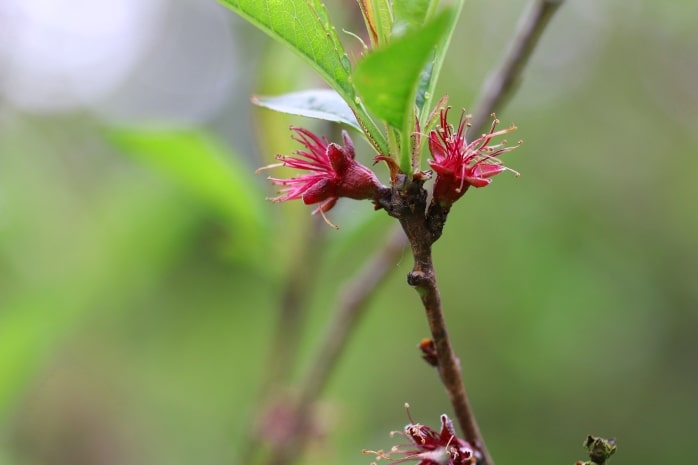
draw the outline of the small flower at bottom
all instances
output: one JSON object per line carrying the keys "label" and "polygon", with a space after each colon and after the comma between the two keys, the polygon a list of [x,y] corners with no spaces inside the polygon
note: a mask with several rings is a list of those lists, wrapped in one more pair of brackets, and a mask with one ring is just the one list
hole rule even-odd
{"label": "small flower at bottom", "polygon": [[441,109],[440,121],[436,129],[429,134],[429,147],[432,157],[428,162],[436,174],[436,178],[434,186],[434,200],[440,202],[443,206],[448,207],[462,196],[470,186],[483,187],[491,183],[492,177],[506,170],[513,171],[518,177],[518,173],[502,165],[496,157],[517,148],[522,142],[514,146],[506,146],[506,141],[496,144],[490,145],[493,138],[513,131],[517,128],[513,126],[506,129],[495,131],[496,125],[500,122],[492,115],[494,119],[489,132],[470,142],[466,138],[470,123],[471,116],[462,112],[457,131],[453,126],[448,124],[447,119],[449,108]]}
{"label": "small flower at bottom", "polygon": [[312,213],[320,213],[330,225],[335,226],[327,220],[324,214],[332,208],[340,197],[362,200],[367,199],[376,200],[387,188],[382,185],[374,173],[367,167],[355,161],[354,145],[347,132],[342,130],[344,146],[329,142],[325,137],[321,138],[310,131],[302,128],[290,127],[297,134],[292,138],[304,146],[307,150],[299,150],[294,153],[298,156],[275,156],[281,162],[262,167],[256,171],[283,166],[307,171],[309,172],[287,179],[268,177],[273,183],[283,187],[278,196],[269,199],[276,202],[300,199],[306,204],[321,203]]}
{"label": "small flower at bottom", "polygon": [[466,441],[457,437],[453,424],[447,415],[441,414],[441,428],[439,432],[428,427],[414,422],[409,412],[409,405],[405,404],[410,422],[406,425],[403,432],[396,431],[391,433],[391,436],[401,436],[407,439],[410,443],[393,446],[389,452],[381,450],[375,451],[367,450],[361,451],[365,454],[374,454],[378,460],[385,459],[390,465],[411,461],[416,461],[418,465],[471,465],[476,463],[475,454],[470,444]]}

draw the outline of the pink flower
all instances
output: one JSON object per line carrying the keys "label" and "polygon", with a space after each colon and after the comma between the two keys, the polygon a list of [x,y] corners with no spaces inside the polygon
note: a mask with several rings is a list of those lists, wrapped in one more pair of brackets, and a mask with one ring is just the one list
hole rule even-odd
{"label": "pink flower", "polygon": [[[473,465],[476,461],[475,455],[469,443],[457,437],[453,424],[447,415],[441,415],[441,430],[438,432],[426,426],[414,422],[408,411],[409,424],[405,426],[404,432],[392,432],[391,436],[399,435],[405,437],[410,443],[393,446],[388,454],[381,450],[376,451],[364,450],[363,454],[375,454],[378,460],[385,459],[391,464],[396,464],[408,461],[416,461],[418,465]],[[394,454],[401,457],[393,458]]]}
{"label": "pink flower", "polygon": [[491,183],[492,177],[506,170],[513,171],[501,164],[497,157],[518,147],[518,145],[507,147],[505,141],[495,145],[490,144],[493,138],[514,131],[516,126],[494,132],[499,121],[495,118],[488,133],[483,135],[469,143],[466,138],[471,116],[462,112],[457,131],[447,121],[448,108],[441,110],[439,126],[429,134],[429,148],[433,159],[428,162],[436,174],[436,178],[434,186],[434,199],[445,206],[449,206],[463,195],[470,186],[483,187]]}
{"label": "pink flower", "polygon": [[281,166],[304,170],[308,172],[288,179],[269,177],[272,183],[283,187],[278,196],[270,199],[275,202],[280,202],[297,199],[302,199],[305,204],[321,204],[313,211],[313,215],[319,213],[323,215],[332,208],[340,197],[356,199],[376,199],[380,193],[386,189],[370,169],[355,161],[354,145],[347,132],[342,130],[344,146],[329,142],[325,137],[321,138],[305,128],[290,127],[297,134],[293,138],[304,146],[307,150],[299,150],[294,153],[298,156],[275,156],[281,162],[260,168],[258,171]]}

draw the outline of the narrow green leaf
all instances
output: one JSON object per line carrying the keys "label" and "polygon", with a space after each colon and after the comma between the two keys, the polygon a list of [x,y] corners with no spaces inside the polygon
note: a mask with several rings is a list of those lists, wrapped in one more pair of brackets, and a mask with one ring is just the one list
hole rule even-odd
{"label": "narrow green leaf", "polygon": [[420,27],[428,19],[427,15],[430,5],[430,0],[397,0],[393,2],[393,10],[395,18],[396,27],[405,27],[409,29]]}
{"label": "narrow green leaf", "polygon": [[422,29],[412,31],[385,47],[372,52],[357,64],[353,77],[355,85],[366,107],[377,116],[395,128],[402,130],[415,102],[416,88],[425,65],[433,56],[434,48],[452,20],[452,10],[446,10]]}
{"label": "narrow green leaf", "polygon": [[267,230],[263,194],[252,180],[253,174],[252,169],[239,162],[239,157],[233,156],[211,137],[195,131],[173,131],[123,130],[113,130],[111,135],[114,142],[128,153],[168,175],[187,190],[190,194],[219,214],[228,224],[232,233],[233,247],[232,251],[235,256],[246,261],[258,259],[261,255],[264,242],[263,237]]}
{"label": "narrow green leaf", "polygon": [[420,113],[426,102],[428,97],[428,90],[432,81],[434,64],[434,60],[427,62],[419,77],[415,99],[415,103],[417,108]]}
{"label": "narrow green leaf", "polygon": [[317,70],[328,83],[340,93],[344,99],[349,101],[353,99],[353,89],[349,81],[350,71],[349,62],[333,27],[330,23],[323,5],[318,0],[219,0],[225,5],[264,31],[272,37],[286,44],[308,61],[311,66]]}
{"label": "narrow green leaf", "polygon": [[446,54],[458,20],[464,4],[464,0],[456,0],[453,9],[453,14],[445,32],[442,36],[437,46],[437,50],[431,68],[423,75],[424,80],[419,84],[424,87],[424,98],[423,107],[425,107],[425,111],[420,113],[420,122],[424,124],[428,115],[431,110],[431,102],[434,97],[434,92]]}
{"label": "narrow green leaf", "polygon": [[381,44],[388,42],[392,34],[392,31],[394,20],[389,0],[374,0],[374,4],[378,23],[379,31],[381,38]]}
{"label": "narrow green leaf", "polygon": [[392,14],[391,7],[388,0],[358,0],[371,41],[374,47],[377,47],[388,42],[392,32],[393,19]]}
{"label": "narrow green leaf", "polygon": [[[426,67],[422,74],[418,88],[418,94],[417,103],[419,111],[420,126],[425,132],[429,125],[427,120],[432,112],[432,102],[434,98],[434,93],[444,60],[459,17],[463,8],[464,0],[456,0],[453,8],[454,14],[452,15],[445,34],[443,34],[437,46],[435,56],[433,62]],[[427,138],[421,138],[420,146],[413,151],[417,156],[413,163],[413,169],[419,169],[422,146],[425,142]],[[419,97],[423,94],[423,99]]]}
{"label": "narrow green leaf", "polygon": [[361,127],[347,104],[337,92],[327,89],[313,89],[274,96],[255,96],[252,100],[256,105],[284,113],[342,123],[361,131]]}

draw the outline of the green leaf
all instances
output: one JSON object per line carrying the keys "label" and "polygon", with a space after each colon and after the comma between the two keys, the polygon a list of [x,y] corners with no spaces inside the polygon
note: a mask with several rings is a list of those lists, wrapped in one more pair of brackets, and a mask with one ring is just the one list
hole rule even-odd
{"label": "green leaf", "polygon": [[345,100],[352,101],[354,92],[350,82],[350,64],[334,29],[330,23],[323,5],[318,0],[219,0],[225,5],[264,31],[273,38],[286,44],[308,61],[332,87],[336,89]]}
{"label": "green leaf", "polygon": [[388,154],[388,148],[385,137],[369,116],[359,100],[355,99],[355,90],[351,82],[351,65],[324,7],[319,0],[218,0],[222,3],[264,31],[273,38],[287,45],[307,61],[346,102],[354,112],[367,139],[379,153]]}
{"label": "green leaf", "polygon": [[428,59],[433,59],[435,46],[452,20],[452,10],[446,10],[424,28],[410,32],[386,46],[371,53],[358,63],[353,75],[354,82],[363,102],[370,111],[396,129],[402,130],[409,115],[415,104],[416,88]]}
{"label": "green leaf", "polygon": [[255,96],[252,100],[254,104],[280,112],[346,124],[360,131],[362,130],[351,109],[337,92],[327,89],[315,89],[284,94],[277,96]]}
{"label": "green leaf", "polygon": [[374,47],[387,43],[391,35],[393,22],[391,8],[388,0],[358,0],[371,41]]}
{"label": "green leaf", "polygon": [[420,123],[424,126],[427,118],[431,110],[431,102],[434,97],[434,93],[437,82],[448,48],[465,0],[457,0],[453,9],[454,13],[451,17],[451,20],[447,26],[447,30],[442,36],[437,46],[437,52],[433,61],[424,71],[419,86],[419,94],[423,93],[424,97],[421,108],[425,108],[425,111],[420,112]]}
{"label": "green leaf", "polygon": [[228,223],[233,242],[233,255],[246,261],[253,261],[262,256],[263,238],[268,230],[262,192],[253,181],[253,170],[239,162],[240,158],[231,154],[212,138],[199,132],[188,130],[177,131],[165,130],[157,131],[120,129],[112,131],[111,135],[114,142],[128,153],[147,164],[168,175],[184,188],[193,196],[216,212]]}
{"label": "green leaf", "polygon": [[428,18],[428,13],[430,5],[430,0],[397,0],[393,2],[393,11],[394,13],[396,26],[399,27],[402,22],[409,29],[421,26]]}
{"label": "green leaf", "polygon": [[427,100],[428,94],[428,90],[433,80],[434,75],[433,74],[434,63],[435,62],[431,61],[426,64],[424,68],[420,74],[417,87],[417,91],[415,97],[415,104],[420,114]]}

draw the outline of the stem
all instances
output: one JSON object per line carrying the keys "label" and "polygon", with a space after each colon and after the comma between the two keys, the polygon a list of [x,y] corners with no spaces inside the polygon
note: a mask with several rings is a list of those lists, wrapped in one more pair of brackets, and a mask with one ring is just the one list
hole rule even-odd
{"label": "stem", "polygon": [[439,375],[447,391],[457,419],[463,431],[465,439],[482,455],[479,463],[483,465],[493,465],[494,463],[485,444],[468,399],[462,379],[460,362],[453,349],[450,341],[444,316],[435,272],[432,261],[431,247],[418,247],[412,247],[415,254],[415,266],[408,276],[408,283],[415,287],[423,303],[434,343],[436,347]]}
{"label": "stem", "polygon": [[314,281],[308,273],[298,273],[294,271],[305,268],[314,269],[319,266],[322,256],[322,244],[326,238],[327,224],[318,216],[314,216],[311,224],[309,233],[305,235],[305,239],[290,268],[289,277],[282,294],[281,301],[281,311],[273,340],[266,380],[261,389],[262,394],[272,394],[274,389],[288,384],[302,338],[304,326],[307,314],[307,302],[314,289]]}
{"label": "stem", "polygon": [[294,411],[288,439],[282,443],[276,444],[267,463],[271,465],[284,465],[294,462],[303,450],[308,440],[313,416],[312,411],[314,403],[327,385],[333,370],[337,367],[338,361],[347,345],[349,337],[366,309],[367,303],[387,277],[408,244],[406,237],[400,229],[396,228],[391,233],[378,254],[373,256],[372,260],[366,263],[356,276],[344,286],[337,303],[333,307],[337,309],[324,333],[324,338],[314,353],[316,358],[309,363],[310,369],[301,383]]}
{"label": "stem", "polygon": [[[285,465],[293,462],[302,451],[308,439],[312,405],[325,387],[354,327],[359,319],[367,302],[387,276],[408,242],[400,228],[395,228],[381,253],[365,265],[355,279],[345,286],[337,305],[337,311],[318,350],[310,371],[302,383],[288,440],[275,445],[268,463],[275,465]],[[392,201],[383,205],[390,214],[398,218],[412,248],[415,264],[408,277],[408,282],[415,287],[423,303],[437,352],[439,374],[447,391],[457,419],[466,439],[482,454],[480,465],[495,465],[486,447],[468,400],[462,380],[460,363],[451,346],[444,317],[430,247],[439,237],[448,212],[433,208],[428,213],[429,220],[424,216],[425,208],[416,208],[411,204],[412,217],[404,220],[389,207],[395,206]],[[483,86],[473,121],[474,134],[482,132],[488,116],[502,105],[515,90],[522,73],[542,33],[563,0],[536,0],[522,19],[499,68]],[[367,132],[379,134],[380,140],[371,139],[372,145],[380,152],[387,151],[387,143],[370,118],[363,118],[365,111],[354,107],[359,121],[368,125]],[[427,202],[425,192],[422,207]]]}
{"label": "stem", "polygon": [[[431,205],[427,215],[425,229],[421,234],[409,233],[408,229],[419,229],[412,220],[410,225],[401,220],[403,227],[408,234],[415,260],[414,268],[408,277],[408,283],[417,290],[424,306],[437,353],[439,375],[447,391],[457,419],[465,437],[482,455],[479,463],[483,465],[495,465],[486,446],[468,399],[463,382],[459,359],[454,352],[449,339],[431,255],[431,244],[438,238],[449,211],[440,211],[437,205]],[[475,134],[481,133],[490,114],[501,105],[513,92],[521,79],[521,75],[546,26],[563,1],[537,0],[529,7],[529,11],[522,18],[499,68],[484,85],[473,122],[473,129]]]}
{"label": "stem", "polygon": [[[308,233],[303,235],[304,239],[297,252],[289,269],[288,278],[281,295],[280,310],[272,339],[272,344],[258,395],[256,411],[263,411],[274,402],[281,388],[288,385],[296,359],[307,315],[307,300],[312,295],[314,282],[307,273],[296,273],[292,271],[307,267],[311,269],[315,268],[320,264],[322,247],[317,246],[325,239],[326,223],[319,217],[313,217]],[[239,458],[241,463],[252,463],[260,449],[262,435],[260,431],[250,430],[247,437],[242,443],[244,447]]]}
{"label": "stem", "polygon": [[382,205],[390,215],[398,219],[409,241],[414,259],[414,266],[407,278],[408,284],[414,287],[420,297],[426,312],[428,322],[434,343],[436,347],[439,374],[448,394],[457,419],[466,439],[481,456],[479,463],[483,465],[494,465],[476,421],[463,384],[460,363],[451,345],[444,316],[432,258],[432,245],[440,236],[449,211],[433,201],[427,211],[427,192],[422,186],[423,181],[413,180],[404,192],[393,189],[391,199],[384,199]]}
{"label": "stem", "polygon": [[355,277],[345,285],[335,306],[337,311],[324,334],[324,339],[314,359],[310,364],[310,369],[301,386],[299,398],[302,404],[308,404],[318,397],[329,381],[332,370],[336,368],[338,360],[346,347],[349,336],[363,314],[367,303],[384,281],[407,245],[407,240],[402,231],[393,230],[378,254],[369,262],[365,263],[363,267]]}
{"label": "stem", "polygon": [[554,14],[561,5],[564,0],[536,0],[528,7],[528,13],[522,16],[508,48],[497,70],[487,79],[482,88],[475,107],[477,110],[472,121],[472,134],[478,134],[482,133],[492,112],[498,110],[517,88],[521,81],[522,73],[539,41],[540,37]]}
{"label": "stem", "polygon": [[466,394],[461,373],[460,361],[453,350],[446,328],[446,320],[444,316],[435,273],[431,260],[431,250],[429,256],[420,258],[418,267],[415,257],[415,267],[408,277],[408,281],[417,289],[427,314],[427,318],[436,349],[440,377],[446,389],[450,401],[466,440],[478,451],[483,455],[479,462],[483,465],[490,465],[494,464],[481,433]]}

